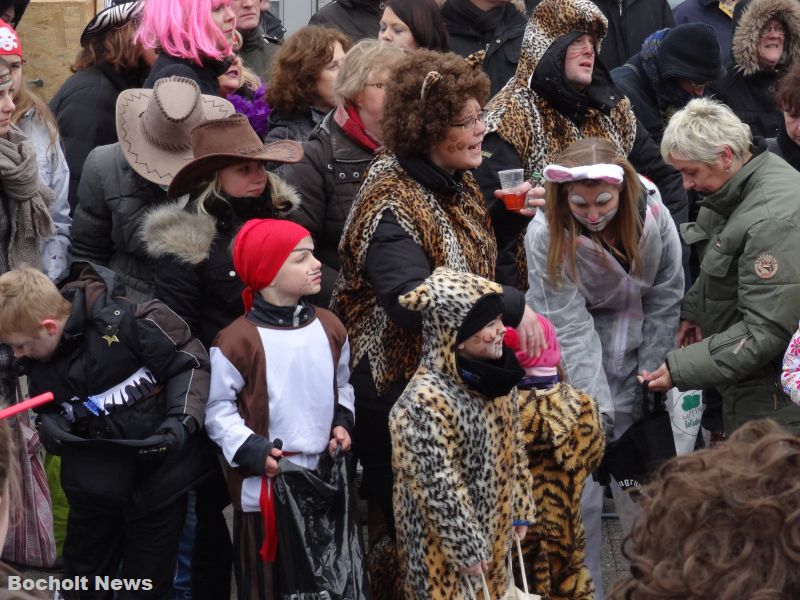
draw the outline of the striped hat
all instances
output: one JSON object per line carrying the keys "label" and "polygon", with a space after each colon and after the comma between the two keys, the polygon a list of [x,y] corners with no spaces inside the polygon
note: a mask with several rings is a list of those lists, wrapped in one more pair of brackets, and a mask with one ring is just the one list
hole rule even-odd
{"label": "striped hat", "polygon": [[80,37],[80,43],[82,47],[86,45],[90,37],[102,34],[113,28],[118,28],[126,24],[139,15],[143,9],[144,2],[140,0],[131,0],[124,2],[118,3],[100,12],[87,24]]}

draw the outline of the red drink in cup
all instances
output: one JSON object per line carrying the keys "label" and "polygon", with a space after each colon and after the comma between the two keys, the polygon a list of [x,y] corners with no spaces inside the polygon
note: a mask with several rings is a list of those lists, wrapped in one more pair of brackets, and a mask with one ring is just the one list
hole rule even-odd
{"label": "red drink in cup", "polygon": [[525,208],[526,200],[526,195],[515,190],[524,183],[524,169],[510,169],[498,172],[501,188],[502,199],[507,210],[514,211],[518,211]]}

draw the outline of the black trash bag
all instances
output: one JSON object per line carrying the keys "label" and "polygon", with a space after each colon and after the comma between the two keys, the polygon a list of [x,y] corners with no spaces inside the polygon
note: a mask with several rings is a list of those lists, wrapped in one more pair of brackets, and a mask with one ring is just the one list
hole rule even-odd
{"label": "black trash bag", "polygon": [[296,465],[287,458],[281,459],[279,472],[273,481],[274,498],[278,539],[278,548],[275,570],[276,597],[280,600],[371,600],[372,596],[366,569],[364,546],[357,513],[351,497],[347,464],[343,455],[338,451],[334,459],[324,452],[316,469],[310,470]]}
{"label": "black trash bag", "polygon": [[607,483],[609,473],[624,491],[636,492],[661,462],[676,456],[676,452],[670,418],[666,409],[665,394],[658,392],[648,392],[648,382],[641,384],[641,400],[644,416],[630,427],[616,440],[607,444],[603,460],[599,469],[599,479],[601,483]]}

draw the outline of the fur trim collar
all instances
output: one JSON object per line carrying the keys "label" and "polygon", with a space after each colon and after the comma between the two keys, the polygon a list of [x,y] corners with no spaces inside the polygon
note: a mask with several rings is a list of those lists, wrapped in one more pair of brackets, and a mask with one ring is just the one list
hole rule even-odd
{"label": "fur trim collar", "polygon": [[[216,234],[216,220],[207,214],[187,210],[188,197],[184,197],[176,202],[160,206],[149,212],[144,218],[140,232],[148,253],[155,258],[171,255],[184,263],[194,266],[198,265],[208,257],[212,243]],[[273,205],[280,215],[285,216],[300,205],[300,196],[294,188],[276,175],[269,173],[268,177],[272,190]]]}
{"label": "fur trim collar", "polygon": [[800,64],[800,4],[795,0],[752,0],[744,8],[735,27],[732,43],[732,56],[737,69],[748,77],[759,71],[758,60],[758,42],[761,30],[770,18],[776,18],[784,24],[786,31],[783,60],[784,64]]}

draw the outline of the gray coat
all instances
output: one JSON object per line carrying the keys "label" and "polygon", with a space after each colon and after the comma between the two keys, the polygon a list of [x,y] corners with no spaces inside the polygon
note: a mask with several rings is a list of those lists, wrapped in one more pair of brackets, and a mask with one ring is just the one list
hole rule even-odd
{"label": "gray coat", "polygon": [[674,222],[656,194],[649,194],[639,249],[641,267],[638,276],[632,276],[605,250],[599,251],[588,237],[579,236],[577,251],[577,284],[562,275],[560,288],[556,289],[545,276],[549,238],[548,227],[540,210],[529,226],[525,240],[529,272],[529,288],[526,298],[528,304],[553,322],[561,345],[562,361],[570,384],[596,399],[607,427],[613,420],[615,411],[629,413],[633,412],[637,373],[644,369],[654,370],[663,362],[668,352],[674,348],[684,287],[680,240]]}

